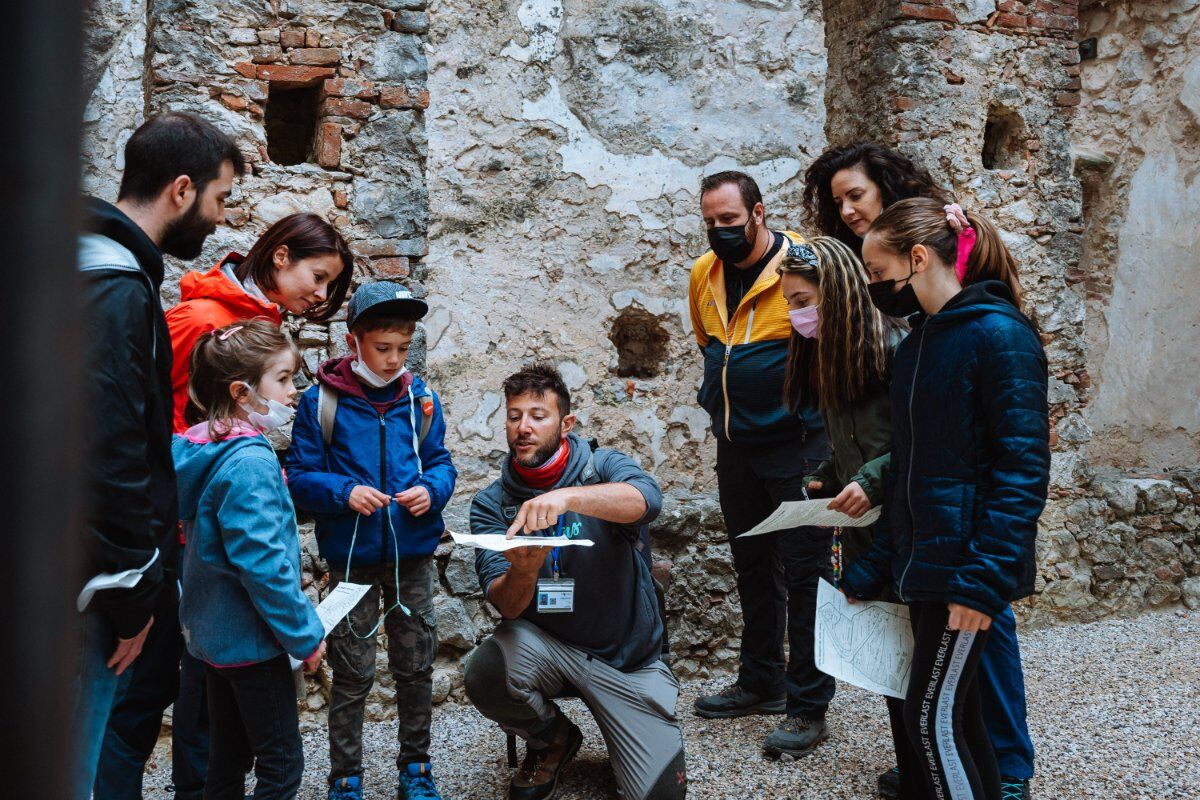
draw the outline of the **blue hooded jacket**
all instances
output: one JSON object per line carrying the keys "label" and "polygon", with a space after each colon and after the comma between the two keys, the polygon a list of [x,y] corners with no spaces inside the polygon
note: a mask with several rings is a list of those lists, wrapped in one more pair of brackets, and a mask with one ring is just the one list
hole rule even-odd
{"label": "blue hooded jacket", "polygon": [[1035,570],[1034,551],[1038,520],[1046,502],[1050,461],[1047,395],[1047,362],[1039,336],[1030,321],[1016,307],[1012,293],[1004,283],[987,281],[968,286],[931,317],[920,315],[895,355],[891,393],[892,423],[892,463],[884,493],[884,513],[876,527],[872,550],[849,566],[841,581],[849,595],[864,598],[877,597],[889,580],[903,602],[929,601],[961,604],[995,617],[1012,601],[1033,593]]}
{"label": "blue hooded jacket", "polygon": [[230,437],[218,442],[208,440],[206,426],[201,425],[173,438],[172,452],[178,479],[180,511],[187,543],[184,553],[179,617],[188,650],[195,658],[220,668],[264,662],[285,652],[301,661],[311,655],[324,639],[324,630],[315,610],[301,589],[301,556],[295,514],[277,457],[266,439],[248,426],[238,428]]}
{"label": "blue hooded jacket", "polygon": [[[430,430],[420,446],[420,472],[415,451],[414,421],[419,432],[423,410],[412,405],[425,391],[423,380],[407,372],[391,384],[368,395],[350,368],[350,357],[328,361],[318,370],[318,380],[340,392],[331,441],[326,448],[317,409],[319,385],[311,386],[300,399],[292,431],[293,443],[285,459],[290,491],[297,506],[311,513],[316,521],[316,534],[321,555],[338,573],[346,570],[347,556],[351,556],[351,567],[390,563],[400,558],[423,557],[434,553],[445,527],[441,514],[453,494],[457,475],[444,441],[446,427],[439,399],[434,395]],[[404,507],[394,501],[368,517],[357,514],[348,505],[350,493],[356,485],[367,485],[392,496],[420,484],[430,492],[431,509],[417,518]]]}

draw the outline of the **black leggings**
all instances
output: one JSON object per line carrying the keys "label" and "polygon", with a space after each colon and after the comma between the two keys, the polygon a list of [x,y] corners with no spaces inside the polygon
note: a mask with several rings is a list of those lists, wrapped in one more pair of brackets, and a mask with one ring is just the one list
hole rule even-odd
{"label": "black leggings", "polygon": [[914,603],[909,605],[914,640],[913,669],[904,703],[888,702],[901,780],[900,798],[907,800],[1000,800],[1000,784],[998,768],[983,720],[976,677],[979,661],[987,640],[987,632],[965,633],[948,629],[948,606],[943,603]]}

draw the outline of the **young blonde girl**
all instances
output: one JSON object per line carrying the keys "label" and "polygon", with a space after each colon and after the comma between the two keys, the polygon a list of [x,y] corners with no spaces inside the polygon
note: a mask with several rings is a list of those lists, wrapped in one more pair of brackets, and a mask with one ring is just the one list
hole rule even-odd
{"label": "young blonde girl", "polygon": [[254,764],[258,800],[294,798],[303,776],[303,756],[289,655],[303,662],[307,671],[316,671],[324,652],[324,627],[301,589],[299,545],[294,512],[277,457],[263,434],[289,420],[296,390],[291,379],[299,361],[294,347],[272,322],[257,319],[227,326],[201,338],[192,353],[188,430],[174,438],[172,450],[178,478],[181,517],[188,543],[183,563],[180,620],[189,653],[205,664],[212,746],[204,794],[206,800],[242,800],[247,770]]}

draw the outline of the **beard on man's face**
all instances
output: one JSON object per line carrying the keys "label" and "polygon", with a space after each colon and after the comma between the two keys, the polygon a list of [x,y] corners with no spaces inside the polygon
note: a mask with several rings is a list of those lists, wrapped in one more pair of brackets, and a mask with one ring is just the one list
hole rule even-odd
{"label": "beard on man's face", "polygon": [[160,248],[163,253],[184,260],[192,260],[200,255],[205,241],[215,230],[217,222],[203,215],[200,208],[200,198],[198,194],[193,203],[184,214],[167,224],[162,234]]}
{"label": "beard on man's face", "polygon": [[[553,430],[544,440],[539,440],[534,436],[519,436],[508,443],[514,460],[523,467],[530,468],[536,468],[545,464],[557,451],[561,444],[562,439],[557,430]],[[516,449],[518,445],[523,445],[535,443],[537,448],[523,456]]]}

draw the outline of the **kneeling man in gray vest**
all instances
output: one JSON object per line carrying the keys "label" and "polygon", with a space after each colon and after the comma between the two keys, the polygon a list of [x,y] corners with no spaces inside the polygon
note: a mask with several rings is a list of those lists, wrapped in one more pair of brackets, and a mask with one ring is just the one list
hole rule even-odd
{"label": "kneeling man in gray vest", "polygon": [[675,715],[679,684],[660,658],[664,631],[647,555],[640,551],[646,526],[659,514],[662,496],[658,486],[631,458],[614,450],[598,449],[574,432],[568,389],[554,367],[532,364],[505,380],[507,440],[510,450],[499,479],[474,496],[470,520],[472,534],[551,535],[590,540],[593,546],[525,547],[504,551],[476,550],[476,568],[484,594],[505,618],[468,658],[465,669],[466,695],[481,713],[528,742],[526,758],[510,782],[509,800],[544,800],[554,795],[563,766],[578,752],[583,735],[553,701],[562,695],[579,696],[591,711],[604,737],[623,800],[679,800],[687,795],[682,732]]}

